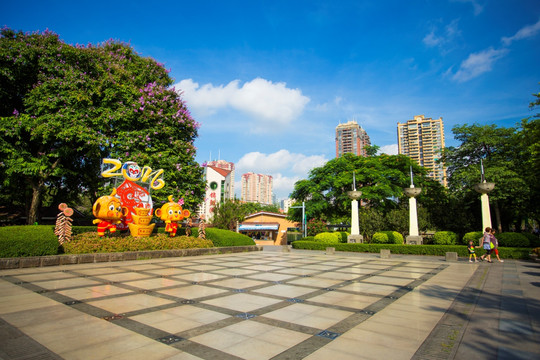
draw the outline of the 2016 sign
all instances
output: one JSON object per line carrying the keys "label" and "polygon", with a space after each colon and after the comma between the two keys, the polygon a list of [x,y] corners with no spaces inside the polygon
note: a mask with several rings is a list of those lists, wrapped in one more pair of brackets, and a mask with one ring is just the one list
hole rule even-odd
{"label": "2016 sign", "polygon": [[[154,171],[148,166],[144,166],[141,171],[139,166],[134,162],[127,162],[122,165],[121,161],[114,159],[103,159],[103,166],[109,164],[113,166],[100,174],[105,178],[114,177],[124,177],[124,179],[131,181],[149,182],[150,187],[155,190],[163,188],[165,184],[163,179],[159,177],[163,174],[164,170],[161,169]],[[117,171],[121,168],[121,172]]]}

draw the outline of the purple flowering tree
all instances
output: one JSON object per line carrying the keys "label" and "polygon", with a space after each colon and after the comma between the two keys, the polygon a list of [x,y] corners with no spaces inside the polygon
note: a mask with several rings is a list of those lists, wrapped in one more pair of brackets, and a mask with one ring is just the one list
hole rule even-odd
{"label": "purple flowering tree", "polygon": [[85,198],[91,203],[103,193],[103,180],[99,176],[101,159],[107,157],[136,161],[141,167],[146,165],[155,170],[163,168],[166,187],[152,194],[156,198],[173,195],[175,199],[183,198],[187,208],[193,211],[202,198],[204,191],[201,167],[194,161],[196,150],[193,144],[199,125],[194,121],[185,105],[171,86],[173,81],[164,67],[153,59],[141,57],[128,45],[113,41],[87,46],[65,44],[55,33],[23,33],[4,28],[0,34],[0,173],[3,180],[0,190],[2,202],[26,205],[29,224],[39,220],[39,206],[60,202],[80,202]]}

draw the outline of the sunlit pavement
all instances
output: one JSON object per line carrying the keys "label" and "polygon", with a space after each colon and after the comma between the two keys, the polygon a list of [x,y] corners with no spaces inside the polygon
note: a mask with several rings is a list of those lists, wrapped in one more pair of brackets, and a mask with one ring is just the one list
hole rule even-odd
{"label": "sunlit pavement", "polygon": [[503,263],[444,262],[444,258],[394,255],[389,259],[382,259],[377,255],[294,251],[290,252],[263,251],[258,252],[4,270],[0,271],[0,359],[308,359],[516,359],[540,358],[539,331],[540,325],[540,263],[507,260]]}

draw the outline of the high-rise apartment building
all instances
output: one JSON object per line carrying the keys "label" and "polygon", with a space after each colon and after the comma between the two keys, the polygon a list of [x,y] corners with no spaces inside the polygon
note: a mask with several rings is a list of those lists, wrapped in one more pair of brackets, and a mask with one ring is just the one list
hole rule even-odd
{"label": "high-rise apartment building", "polygon": [[336,159],[346,153],[352,153],[358,156],[368,156],[365,147],[371,145],[369,136],[365,130],[355,121],[349,121],[344,124],[339,124],[336,128],[336,135],[335,139],[336,143]]}
{"label": "high-rise apartment building", "polygon": [[441,163],[437,162],[445,145],[444,134],[444,129],[442,117],[438,119],[427,118],[423,115],[417,115],[411,120],[409,120],[405,123],[398,123],[398,152],[408,156],[419,164],[428,170],[428,176],[438,181],[445,186],[447,185],[446,174],[446,167]]}
{"label": "high-rise apartment building", "polygon": [[216,160],[212,161],[208,161],[207,166],[209,166],[226,170],[230,172],[230,190],[228,193],[228,199],[234,199],[235,191],[234,187],[235,179],[235,167],[234,163],[225,161],[226,160]]}
{"label": "high-rise apartment building", "polygon": [[241,185],[241,200],[247,202],[257,202],[263,204],[272,204],[273,177],[269,175],[256,174],[252,172],[242,174]]}

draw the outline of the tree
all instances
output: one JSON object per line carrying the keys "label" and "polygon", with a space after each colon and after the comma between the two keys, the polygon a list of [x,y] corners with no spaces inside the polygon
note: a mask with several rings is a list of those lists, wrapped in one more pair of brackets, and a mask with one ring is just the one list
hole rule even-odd
{"label": "tree", "polygon": [[202,199],[204,188],[202,170],[194,160],[196,150],[193,144],[199,126],[194,120],[174,89],[168,87],[173,83],[163,66],[152,59],[139,56],[128,45],[112,41],[97,45],[75,46],[66,44],[52,32],[25,34],[4,28],[1,32],[0,43],[0,173],[4,180],[1,190],[3,197],[18,203],[28,204],[28,224],[37,221],[40,204],[45,194],[53,199],[62,196],[62,201],[72,201],[85,194],[96,200],[100,187],[99,178],[101,159],[107,157],[137,161],[141,166],[149,166],[153,169],[164,168],[165,187],[153,194],[156,198],[171,195],[184,198],[185,206],[193,209]]}
{"label": "tree", "polygon": [[243,203],[238,200],[225,199],[224,201],[217,203],[219,204],[215,207],[214,214],[212,220],[213,225],[218,228],[223,229],[234,231],[238,223],[242,222],[247,214],[246,209]]}
{"label": "tree", "polygon": [[[451,147],[444,150],[442,160],[448,167],[449,190],[464,204],[469,203],[473,200],[478,202],[479,195],[474,192],[473,188],[474,184],[481,182],[481,160],[487,181],[496,183],[495,188],[489,195],[495,215],[495,219],[499,230],[508,229],[511,224],[524,217],[530,209],[531,182],[526,181],[521,163],[528,162],[524,158],[528,157],[523,150],[523,144],[520,140],[523,131],[513,128],[501,128],[494,125],[479,126],[475,124],[456,126],[452,129],[455,138],[461,141],[460,147]],[[478,210],[473,216],[479,217],[480,213]],[[529,125],[524,121],[525,126]]]}
{"label": "tree", "polygon": [[[324,166],[312,169],[308,178],[297,182],[291,197],[300,202],[306,201],[306,218],[328,220],[332,222],[350,221],[350,207],[351,201],[346,194],[353,188],[353,172],[356,180],[356,189],[362,191],[361,201],[364,207],[377,209],[384,213],[397,206],[396,200],[404,200],[403,188],[410,185],[409,169],[411,165],[416,176],[415,184],[421,186],[429,182],[425,176],[426,171],[405,155],[384,155],[364,157],[346,154],[341,157],[328,161]],[[289,217],[295,221],[301,221],[301,213],[299,209],[294,208],[289,211]]]}
{"label": "tree", "polygon": [[246,203],[243,203],[242,206],[246,214],[251,214],[262,211],[267,212],[279,213],[280,209],[278,205],[272,204],[265,204],[250,202]]}

